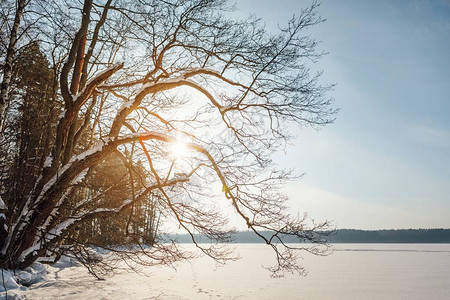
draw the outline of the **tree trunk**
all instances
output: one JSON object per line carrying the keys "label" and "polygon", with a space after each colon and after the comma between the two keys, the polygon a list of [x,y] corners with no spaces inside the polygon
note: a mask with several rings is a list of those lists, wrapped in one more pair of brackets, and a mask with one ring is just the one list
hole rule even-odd
{"label": "tree trunk", "polygon": [[12,67],[16,48],[17,40],[17,36],[24,8],[26,4],[26,0],[19,0],[13,24],[10,35],[10,39],[9,44],[7,50],[3,72],[3,80],[1,84],[0,93],[0,136],[2,135],[4,128],[6,113],[7,105],[8,107],[9,92],[12,75]]}

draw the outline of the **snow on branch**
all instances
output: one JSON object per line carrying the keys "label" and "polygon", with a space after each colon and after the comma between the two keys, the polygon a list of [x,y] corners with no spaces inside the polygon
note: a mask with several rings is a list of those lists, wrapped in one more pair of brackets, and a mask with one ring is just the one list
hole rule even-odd
{"label": "snow on branch", "polygon": [[4,202],[1,197],[0,195],[0,210],[2,210],[6,209],[6,206]]}
{"label": "snow on branch", "polygon": [[180,183],[189,181],[189,176],[183,175],[164,182],[159,184],[153,184],[141,190],[137,197],[123,201],[119,207],[111,208],[98,208],[75,215],[70,217],[58,224],[48,231],[44,238],[36,239],[35,244],[22,252],[19,260],[23,261],[29,254],[36,255],[38,250],[42,249],[42,243],[51,243],[61,238],[64,232],[71,229],[74,226],[88,218],[90,218],[106,214],[113,214],[118,213],[134,203],[139,201],[146,196],[153,190],[175,185]]}
{"label": "snow on branch", "polygon": [[84,88],[76,95],[72,96],[74,104],[79,108],[90,96],[95,88],[104,81],[108,79],[114,73],[123,68],[124,63],[117,63],[104,70],[97,74],[91,79],[87,82]]}

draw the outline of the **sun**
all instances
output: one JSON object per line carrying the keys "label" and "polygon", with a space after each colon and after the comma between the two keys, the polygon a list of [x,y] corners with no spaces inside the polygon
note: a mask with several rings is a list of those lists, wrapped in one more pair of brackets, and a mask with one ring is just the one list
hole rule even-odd
{"label": "sun", "polygon": [[175,160],[176,159],[177,159],[185,157],[188,155],[188,149],[185,144],[177,140],[175,143],[171,144],[171,154]]}

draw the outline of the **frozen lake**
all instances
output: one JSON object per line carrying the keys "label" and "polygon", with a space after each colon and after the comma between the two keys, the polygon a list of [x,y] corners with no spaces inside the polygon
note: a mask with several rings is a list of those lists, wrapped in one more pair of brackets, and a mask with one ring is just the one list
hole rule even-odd
{"label": "frozen lake", "polygon": [[225,299],[447,299],[450,294],[450,244],[336,244],[332,255],[325,257],[316,257],[305,253],[302,262],[310,273],[305,277],[291,275],[278,279],[270,278],[267,270],[263,269],[261,265],[270,265],[274,258],[273,254],[267,246],[260,244],[238,244],[233,246],[243,258],[218,269],[212,260],[204,257],[181,265],[175,270],[165,267],[149,269],[146,276],[129,273],[119,274],[109,278],[105,281],[98,281],[88,274],[84,267],[77,267],[62,269],[46,282],[40,283],[26,291],[15,291],[29,299]]}

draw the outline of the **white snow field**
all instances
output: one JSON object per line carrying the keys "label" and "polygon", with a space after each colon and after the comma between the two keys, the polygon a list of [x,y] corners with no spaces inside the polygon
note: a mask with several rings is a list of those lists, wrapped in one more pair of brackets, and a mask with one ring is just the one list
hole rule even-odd
{"label": "white snow field", "polygon": [[[67,267],[67,262],[55,267],[47,267],[46,280],[32,285],[28,288],[18,288],[8,291],[9,299],[191,299],[409,299],[450,299],[450,244],[336,244],[332,255],[325,257],[316,257],[305,253],[301,263],[309,270],[308,276],[289,275],[278,279],[270,278],[269,273],[260,265],[270,265],[274,258],[273,254],[269,248],[262,244],[238,244],[233,246],[242,258],[223,267],[217,267],[211,259],[204,257],[179,265],[176,270],[166,267],[155,267],[141,270],[148,275],[123,272],[110,277],[103,281],[99,281],[87,273],[86,269],[81,266]],[[6,298],[2,292],[0,299]]]}

